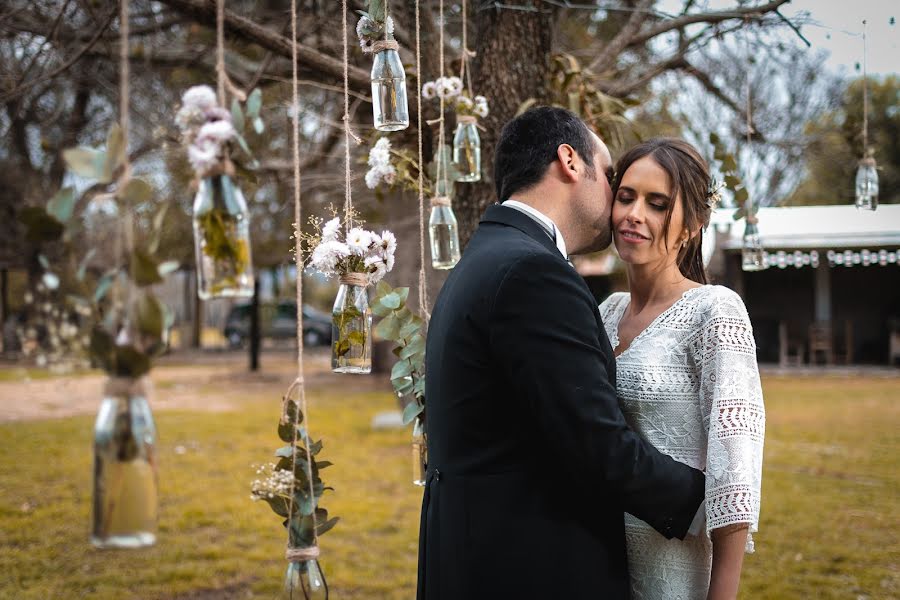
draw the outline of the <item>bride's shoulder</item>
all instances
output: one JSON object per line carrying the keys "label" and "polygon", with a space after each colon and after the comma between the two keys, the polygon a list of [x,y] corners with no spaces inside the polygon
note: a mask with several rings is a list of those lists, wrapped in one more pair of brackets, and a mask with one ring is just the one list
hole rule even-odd
{"label": "bride's shoulder", "polygon": [[704,320],[717,317],[730,316],[741,318],[747,318],[747,311],[744,303],[740,295],[730,288],[720,285],[706,285],[699,287],[694,297],[698,305],[698,313]]}
{"label": "bride's shoulder", "polygon": [[630,295],[628,292],[614,292],[607,297],[599,306],[600,314],[605,317],[608,313],[617,307],[623,300],[627,299]]}

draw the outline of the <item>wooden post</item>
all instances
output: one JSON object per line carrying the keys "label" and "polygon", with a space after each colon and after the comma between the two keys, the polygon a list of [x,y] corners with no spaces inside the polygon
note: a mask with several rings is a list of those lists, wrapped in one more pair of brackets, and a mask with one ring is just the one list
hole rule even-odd
{"label": "wooden post", "polygon": [[254,292],[251,303],[250,310],[250,319],[249,336],[250,340],[249,347],[249,369],[254,372],[259,370],[259,361],[261,341],[259,295],[260,288],[259,277],[258,275],[254,277]]}

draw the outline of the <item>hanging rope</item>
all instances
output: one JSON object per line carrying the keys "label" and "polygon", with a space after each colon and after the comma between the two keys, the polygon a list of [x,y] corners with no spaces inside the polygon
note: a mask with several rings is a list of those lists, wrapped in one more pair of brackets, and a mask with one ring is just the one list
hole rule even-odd
{"label": "hanging rope", "polygon": [[867,20],[863,20],[863,44],[864,48],[863,55],[863,157],[866,157],[868,150],[868,119],[867,66]]}
{"label": "hanging rope", "polygon": [[242,102],[246,100],[246,95],[243,91],[233,84],[227,74],[225,62],[224,34],[225,8],[225,0],[217,0],[217,10],[216,29],[217,43],[216,62],[217,84],[217,94],[218,102],[221,107],[227,108],[226,103],[226,89],[234,96],[238,98]]}
{"label": "hanging rope", "polygon": [[[308,490],[311,499],[315,500],[312,472],[312,458],[309,441],[309,415],[305,393],[305,385],[303,371],[303,358],[304,350],[302,305],[303,307],[302,284],[303,265],[301,229],[302,220],[299,139],[299,84],[297,68],[298,57],[297,46],[297,11],[296,0],[291,1],[292,79],[292,148],[294,191],[294,230],[295,246],[297,327],[296,331],[297,345],[297,376],[285,396],[282,411],[282,422],[288,419],[287,409],[292,393],[296,391],[299,401],[299,410],[294,412],[292,427],[293,432],[292,473],[296,473],[297,459],[297,445],[300,414],[304,415],[307,423],[304,436]],[[295,548],[291,546],[290,523],[288,525],[288,541],[285,558],[290,562],[295,562],[313,559],[319,555],[315,505],[312,512],[313,544],[309,548]],[[296,476],[291,481],[291,488],[288,515],[293,514],[293,503],[296,481]]]}
{"label": "hanging rope", "polygon": [[[445,168],[443,168],[445,159],[444,152],[445,136],[444,138],[445,115],[445,107],[444,94],[439,92],[440,104],[440,115],[438,121],[439,126],[438,147],[438,158],[436,168],[435,187],[437,188],[443,179],[444,184],[439,193],[438,189],[435,190],[435,195],[440,196],[448,194]],[[439,5],[439,79],[443,84],[444,76],[444,1],[440,0]]]}
{"label": "hanging rope", "polygon": [[475,52],[469,50],[467,43],[467,0],[462,0],[462,49],[460,71],[460,80],[465,83],[471,99],[472,97],[472,87],[470,71],[468,68],[468,60],[476,55]]}
{"label": "hanging rope", "polygon": [[352,215],[351,162],[350,142],[351,136],[358,145],[362,141],[351,131],[349,109],[349,83],[348,28],[347,23],[348,19],[347,0],[342,0],[343,34],[343,54],[344,108],[343,120],[345,133],[345,204],[344,208],[346,232],[348,233],[352,227]]}
{"label": "hanging rope", "polygon": [[[746,119],[746,137],[747,147],[749,148],[752,140],[753,128],[752,123],[751,100],[751,69],[748,61],[748,65],[745,75]],[[749,195],[745,205],[746,221],[751,224],[758,224],[758,219],[751,209],[753,204],[752,198]],[[750,47],[748,35],[745,30],[744,38],[745,46],[745,55],[749,57]],[[745,17],[744,24],[745,28],[749,26],[749,19]]]}
{"label": "hanging rope", "polygon": [[[128,153],[128,143],[130,128],[130,65],[129,61],[130,9],[129,0],[120,0],[120,59],[119,82],[119,124],[122,138],[120,152],[121,171],[117,181],[116,190],[121,193],[131,178],[131,166]],[[123,262],[123,237],[124,239],[124,248],[130,255],[133,245],[133,211],[126,207],[124,218],[121,222],[121,226],[115,237],[114,252],[115,262],[117,269]],[[132,301],[133,286],[128,284],[127,290],[125,314]],[[116,284],[115,289],[114,303],[118,303],[121,298]]]}
{"label": "hanging rope", "polygon": [[415,1],[416,52],[417,98],[418,154],[418,163],[419,167],[418,180],[419,223],[420,245],[420,264],[418,288],[419,296],[419,312],[427,327],[428,313],[428,306],[425,257],[425,226],[424,203],[424,181],[422,111],[422,100],[421,91],[422,87],[420,35],[421,31],[420,22],[420,7],[419,0]]}

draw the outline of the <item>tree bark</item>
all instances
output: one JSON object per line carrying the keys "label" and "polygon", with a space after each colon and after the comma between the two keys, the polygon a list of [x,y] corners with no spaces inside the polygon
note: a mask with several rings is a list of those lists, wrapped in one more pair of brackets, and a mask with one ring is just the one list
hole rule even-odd
{"label": "tree bark", "polygon": [[[474,184],[455,184],[454,210],[459,224],[460,242],[464,248],[476,228],[485,209],[496,200],[493,177],[493,154],[502,126],[515,116],[523,102],[533,98],[540,104],[548,100],[546,83],[549,70],[555,13],[547,3],[538,0],[533,3],[538,10],[534,12],[488,9],[479,10],[472,20],[477,20],[476,56],[471,66],[473,93],[488,98],[490,114],[481,121],[482,181]],[[448,130],[447,135],[452,137],[452,130]]]}

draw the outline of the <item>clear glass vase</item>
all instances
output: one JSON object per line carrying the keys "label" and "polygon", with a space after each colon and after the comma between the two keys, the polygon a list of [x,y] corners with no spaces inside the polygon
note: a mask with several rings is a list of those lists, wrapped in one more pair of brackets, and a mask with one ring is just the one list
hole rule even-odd
{"label": "clear glass vase", "polygon": [[761,243],[757,226],[755,222],[748,221],[745,230],[743,238],[742,255],[742,269],[745,271],[758,271],[766,269],[768,265],[766,261],[764,250]]}
{"label": "clear glass vase", "polygon": [[203,299],[230,297],[253,297],[253,274],[249,230],[249,214],[243,194],[227,174],[202,178],[196,195],[193,210],[193,221],[196,265],[198,277],[198,295]]}
{"label": "clear glass vase", "polygon": [[870,157],[860,161],[856,175],[855,185],[856,207],[862,210],[876,210],[878,205],[879,183],[875,159]]}
{"label": "clear glass vase", "polygon": [[459,117],[453,144],[453,162],[461,174],[456,181],[465,182],[478,182],[481,178],[481,158],[480,137],[477,129],[476,120],[472,117]]}
{"label": "clear glass vase", "polygon": [[285,577],[282,598],[286,600],[328,600],[328,589],[324,574],[317,560],[312,559],[307,561],[289,563]]}
{"label": "clear glass vase", "polygon": [[117,378],[109,380],[95,423],[94,446],[93,517],[91,543],[99,548],[135,548],[153,545],[156,540],[158,507],[157,478],[155,456],[156,428],[143,385],[134,380]]}
{"label": "clear glass vase", "polygon": [[449,201],[436,199],[432,204],[429,227],[432,263],[433,268],[440,270],[452,269],[460,259],[460,247],[457,221]]}
{"label": "clear glass vase", "polygon": [[427,447],[425,435],[425,428],[421,417],[417,417],[414,422],[412,438],[413,484],[419,486],[423,486],[426,484],[427,456]]}
{"label": "clear glass vase", "polygon": [[373,104],[374,127],[380,131],[395,131],[406,129],[410,124],[406,88],[405,73],[397,49],[385,49],[375,54],[371,75],[371,81]]}
{"label": "clear glass vase", "polygon": [[372,315],[369,305],[366,286],[342,282],[335,300],[332,313],[332,371],[339,373],[367,374],[371,372],[371,339]]}

